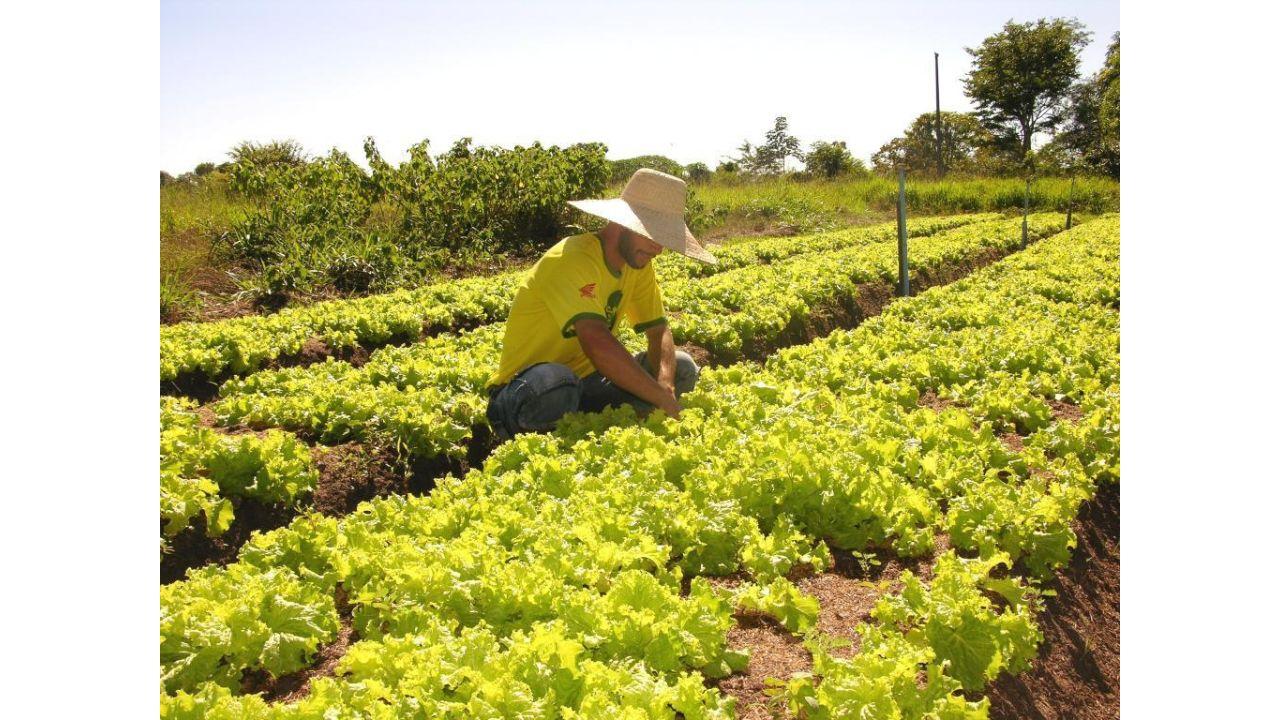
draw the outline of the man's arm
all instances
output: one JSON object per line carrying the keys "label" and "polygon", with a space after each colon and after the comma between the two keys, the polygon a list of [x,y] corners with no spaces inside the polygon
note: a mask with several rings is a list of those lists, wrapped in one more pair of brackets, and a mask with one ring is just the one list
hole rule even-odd
{"label": "man's arm", "polygon": [[650,368],[657,368],[655,375],[658,384],[668,392],[674,395],[676,366],[674,341],[669,325],[665,322],[645,329],[648,344],[647,357]]}
{"label": "man's arm", "polygon": [[[679,417],[680,408],[673,393],[648,374],[617,339],[612,334],[604,322],[596,318],[584,318],[574,322],[575,331],[583,350],[598,372],[622,389],[663,410],[668,416]],[[671,382],[674,388],[674,349],[672,345]],[[650,353],[654,349],[651,340]]]}

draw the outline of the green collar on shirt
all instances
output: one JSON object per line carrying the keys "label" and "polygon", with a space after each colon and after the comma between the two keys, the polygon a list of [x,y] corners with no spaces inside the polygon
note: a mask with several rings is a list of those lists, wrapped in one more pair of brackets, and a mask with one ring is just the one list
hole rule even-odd
{"label": "green collar on shirt", "polygon": [[603,264],[613,277],[620,279],[622,274],[621,270],[615,272],[612,268],[608,266],[605,250],[603,246],[603,239],[597,234],[593,233],[598,241],[601,253],[601,259]]}

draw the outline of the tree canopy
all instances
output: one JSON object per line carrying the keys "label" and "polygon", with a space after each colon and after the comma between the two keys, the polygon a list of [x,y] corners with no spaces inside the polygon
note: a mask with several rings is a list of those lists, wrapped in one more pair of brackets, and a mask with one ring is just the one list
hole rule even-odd
{"label": "tree canopy", "polygon": [[1099,72],[1074,86],[1070,95],[1070,107],[1065,125],[1051,143],[1063,156],[1070,167],[1092,170],[1118,178],[1120,165],[1119,130],[1119,33],[1112,38],[1103,67]]}
{"label": "tree canopy", "polygon": [[1031,151],[1033,134],[1053,130],[1065,120],[1066,101],[1079,74],[1079,53],[1088,43],[1090,34],[1078,20],[1058,18],[1025,23],[1007,22],[1001,31],[985,39],[978,48],[965,48],[973,58],[973,66],[964,81],[966,93],[977,107],[977,117],[998,139],[1017,144],[1023,155]]}
{"label": "tree canopy", "polygon": [[853,157],[848,150],[845,141],[839,141],[829,142],[819,141],[812,144],[810,151],[804,158],[806,170],[815,175],[830,179],[838,176],[854,174],[863,175],[868,171],[862,161]]}
{"label": "tree canopy", "polygon": [[745,141],[738,149],[740,156],[735,160],[742,170],[752,174],[776,174],[785,171],[785,159],[790,156],[803,163],[804,157],[799,140],[788,133],[788,119],[784,116],[775,117],[774,127],[766,133],[765,143],[753,147],[749,141]]}

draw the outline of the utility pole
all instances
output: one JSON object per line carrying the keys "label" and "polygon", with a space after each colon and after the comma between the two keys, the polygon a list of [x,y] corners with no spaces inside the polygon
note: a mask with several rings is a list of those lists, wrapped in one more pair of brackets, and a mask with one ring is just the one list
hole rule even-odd
{"label": "utility pole", "polygon": [[897,221],[899,268],[899,276],[898,295],[902,297],[910,297],[906,217],[905,184],[905,171],[900,165],[897,170],[898,176]]}
{"label": "utility pole", "polygon": [[1069,192],[1067,213],[1066,220],[1066,229],[1071,229],[1072,225],[1072,220],[1073,200],[1076,177],[1073,171],[1071,179],[1071,184]]}
{"label": "utility pole", "polygon": [[935,51],[935,122],[936,146],[938,177],[941,178],[945,175],[945,168],[943,159],[942,140],[942,124],[940,112],[940,93],[939,70],[939,54]]}

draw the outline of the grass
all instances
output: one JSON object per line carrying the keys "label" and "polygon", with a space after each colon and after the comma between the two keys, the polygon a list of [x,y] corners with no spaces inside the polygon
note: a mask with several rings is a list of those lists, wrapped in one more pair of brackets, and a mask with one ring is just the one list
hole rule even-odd
{"label": "grass", "polygon": [[160,286],[162,319],[170,321],[194,317],[200,311],[202,293],[216,296],[234,292],[234,285],[226,272],[235,266],[217,246],[216,239],[228,230],[245,204],[227,190],[225,178],[215,175],[206,178],[202,184],[171,183],[160,188]]}
{"label": "grass", "polygon": [[[696,195],[705,208],[699,229],[711,238],[755,232],[805,232],[890,219],[896,215],[897,181],[872,176],[864,179],[822,180],[799,182],[778,178],[737,183],[715,182],[695,187]],[[908,214],[924,215],[1020,210],[1023,202],[1024,182],[1013,177],[943,180],[908,180],[906,187]],[[1079,178],[1072,201],[1076,213],[1098,213],[1119,210],[1119,182],[1102,178]],[[1031,184],[1030,209],[1066,211],[1070,192],[1070,179],[1046,178]]]}
{"label": "grass", "polygon": [[201,184],[172,183],[160,188],[160,234],[162,239],[195,232],[206,234],[218,234],[228,230],[246,203],[229,192],[225,179],[215,174]]}

